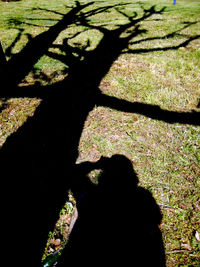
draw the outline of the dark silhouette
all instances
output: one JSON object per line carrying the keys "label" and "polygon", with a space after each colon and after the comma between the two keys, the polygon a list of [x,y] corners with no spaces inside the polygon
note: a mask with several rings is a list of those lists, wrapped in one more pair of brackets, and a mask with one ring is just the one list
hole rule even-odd
{"label": "dark silhouette", "polygon": [[103,170],[103,174],[100,176],[98,185],[90,185],[81,192],[77,198],[78,202],[77,206],[78,214],[78,218],[70,236],[68,244],[63,252],[58,266],[78,266],[80,263],[86,266],[93,266],[97,264],[100,266],[118,264],[124,266],[165,266],[165,257],[161,234],[159,227],[162,217],[159,208],[150,192],[138,185],[138,179],[133,170],[132,163],[125,157],[121,155],[116,155],[111,158],[102,158],[95,166]]}
{"label": "dark silhouette", "polygon": [[11,2],[16,2],[21,0],[0,0],[3,2],[8,2],[6,3]]}
{"label": "dark silhouette", "polygon": [[1,43],[0,41],[0,64],[1,70],[3,68],[6,63],[6,59],[4,53]]}
{"label": "dark silhouette", "polygon": [[[138,103],[131,103],[102,95],[98,87],[102,79],[109,70],[113,63],[125,49],[129,51],[128,47],[130,40],[147,31],[141,27],[140,23],[154,15],[163,13],[165,8],[158,10],[154,5],[148,9],[143,9],[143,15],[139,15],[135,12],[132,16],[128,16],[119,9],[126,4],[122,4],[92,8],[93,3],[83,4],[76,2],[76,6],[66,14],[62,14],[62,19],[46,31],[35,37],[27,35],[29,41],[22,51],[16,54],[12,54],[12,49],[23,34],[23,30],[19,30],[19,34],[8,49],[4,53],[11,57],[1,77],[1,97],[38,97],[42,99],[42,103],[37,109],[33,117],[28,119],[26,123],[15,133],[9,137],[1,150],[0,160],[3,185],[2,204],[3,224],[2,229],[6,229],[3,233],[2,239],[7,243],[3,247],[9,247],[8,255],[13,254],[9,259],[9,265],[15,265],[17,257],[23,252],[23,257],[27,256],[29,260],[29,265],[40,266],[40,261],[49,231],[53,229],[58,216],[59,211],[66,201],[67,190],[72,187],[75,179],[81,175],[75,163],[78,155],[78,146],[84,123],[90,111],[97,105],[109,106],[123,111],[134,112],[171,123],[175,122],[188,123],[199,125],[198,113],[182,113],[165,111],[156,106]],[[68,74],[64,80],[44,87],[38,82],[32,86],[20,87],[18,85],[28,73],[34,69],[34,65],[43,55],[47,55],[66,64],[65,74]],[[69,41],[75,37],[78,33],[73,34],[63,40],[62,44],[53,44],[58,35],[72,24],[82,25],[87,29],[96,29],[102,33],[102,38],[96,48],[92,50],[87,49],[90,45],[89,39],[85,46],[78,44],[70,45]],[[112,30],[105,27],[91,24],[88,20],[90,16],[106,12],[112,8],[127,17],[127,22],[123,25],[118,25]],[[176,46],[163,48],[163,50],[177,49],[199,36],[189,36],[187,41]],[[57,54],[49,51],[50,47],[59,49],[63,53]],[[20,262],[20,266],[27,266],[27,261],[23,258]],[[40,77],[45,77],[42,72]],[[122,36],[126,31],[126,36]]]}
{"label": "dark silhouette", "polygon": [[2,47],[1,42],[0,43],[0,80],[4,86],[5,83],[4,76],[6,72],[6,64],[7,64],[5,55]]}

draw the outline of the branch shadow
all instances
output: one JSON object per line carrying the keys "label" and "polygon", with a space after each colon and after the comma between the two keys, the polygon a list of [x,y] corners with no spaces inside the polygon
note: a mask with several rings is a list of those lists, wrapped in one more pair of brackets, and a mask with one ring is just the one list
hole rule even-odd
{"label": "branch shadow", "polygon": [[3,2],[8,2],[6,3],[11,2],[18,2],[22,0],[0,0]]}
{"label": "branch shadow", "polygon": [[[143,10],[143,15],[139,17],[135,11],[131,17],[120,11],[129,21],[113,30],[101,26],[93,25],[87,20],[92,15],[101,13],[113,8],[117,9],[123,4],[95,8],[82,12],[85,8],[92,7],[93,3],[83,4],[76,2],[76,6],[69,11],[58,23],[34,38],[30,37],[27,45],[17,54],[13,54],[11,58],[6,64],[5,70],[2,74],[1,81],[5,90],[1,92],[3,97],[37,97],[42,99],[42,103],[37,109],[33,117],[29,119],[18,131],[8,138],[1,150],[0,160],[5,181],[4,188],[6,195],[3,202],[2,213],[4,214],[5,228],[9,230],[9,236],[16,236],[16,227],[20,235],[19,246],[11,245],[11,251],[16,255],[20,254],[21,246],[28,258],[32,260],[34,266],[40,266],[40,262],[49,231],[53,229],[60,210],[66,201],[67,191],[73,184],[73,180],[83,176],[77,169],[76,160],[78,156],[78,147],[81,133],[88,114],[97,104],[128,112],[135,112],[156,119],[171,123],[178,122],[199,125],[199,113],[180,113],[162,110],[157,106],[139,103],[133,103],[102,95],[98,88],[102,79],[108,72],[112,64],[124,50],[128,49],[129,41],[147,31],[141,28],[140,23],[156,14],[162,14],[165,9],[157,10],[155,6]],[[45,87],[37,84],[24,89],[17,86],[43,55],[47,55],[64,63],[68,66],[66,70],[67,77],[62,81]],[[83,46],[78,45],[71,46],[68,41],[75,36],[65,38],[60,46],[53,44],[58,35],[72,24],[81,25],[88,29],[95,29],[101,32],[103,36],[95,50],[86,50],[90,45],[89,41]],[[141,201],[142,207],[137,206],[137,197],[140,201],[143,196],[151,200],[152,206],[157,206],[149,192],[136,186],[134,193],[134,204],[138,212],[142,209],[145,215],[146,209]],[[22,34],[22,30],[7,51],[8,55],[12,55],[12,49]],[[49,52],[50,47],[58,48],[66,55],[59,55],[53,52]],[[10,214],[9,203],[14,203],[15,206]],[[159,211],[157,211],[156,225],[159,225]],[[165,47],[162,50],[177,49],[178,47]],[[187,44],[198,36],[188,38]],[[13,217],[18,218],[15,222],[15,228],[13,228]],[[125,37],[121,37],[123,33],[129,30],[129,32]],[[129,51],[133,53],[140,53],[143,51]],[[26,262],[22,260],[21,265],[26,266]],[[137,219],[135,223],[138,228]],[[15,260],[13,256],[13,265]],[[186,45],[185,41],[182,45]]]}

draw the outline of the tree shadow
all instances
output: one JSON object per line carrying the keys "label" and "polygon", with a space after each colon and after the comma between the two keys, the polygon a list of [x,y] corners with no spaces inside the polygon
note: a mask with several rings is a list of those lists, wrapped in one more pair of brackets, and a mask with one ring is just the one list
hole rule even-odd
{"label": "tree shadow", "polygon": [[[4,183],[4,190],[6,194],[2,202],[4,228],[10,230],[5,232],[5,239],[9,242],[10,250],[16,256],[20,253],[22,247],[24,253],[32,262],[34,266],[40,266],[40,261],[49,231],[53,229],[58,216],[59,211],[66,201],[67,191],[73,185],[72,181],[78,177],[76,161],[78,154],[78,146],[84,123],[90,111],[97,105],[107,106],[129,112],[135,112],[153,118],[171,123],[178,122],[199,125],[198,113],[181,113],[162,110],[157,106],[139,103],[133,103],[102,95],[98,87],[102,79],[108,72],[113,63],[125,49],[128,49],[129,41],[147,31],[141,27],[141,23],[155,14],[162,14],[165,9],[157,10],[155,6],[143,10],[143,15],[139,16],[135,11],[130,17],[118,9],[124,4],[92,8],[93,3],[83,4],[76,2],[76,6],[69,11],[60,21],[46,31],[33,38],[29,35],[29,42],[18,54],[12,54],[12,49],[21,36],[23,32],[20,32],[7,52],[12,55],[11,59],[7,62],[1,77],[2,91],[2,97],[38,97],[42,99],[42,103],[37,109],[33,117],[28,119],[26,123],[15,133],[9,137],[1,150],[0,160]],[[67,77],[62,81],[51,85],[43,86],[39,83],[22,89],[18,85],[43,55],[47,55],[64,63],[68,66],[66,70]],[[53,44],[58,35],[72,24],[81,25],[88,29],[95,29],[102,33],[102,37],[96,48],[92,50],[87,49],[90,45],[89,40],[85,46],[75,45],[70,45],[69,40],[74,37],[77,33],[63,40],[61,45]],[[118,12],[126,17],[128,22],[111,30],[106,27],[94,25],[89,22],[88,18],[93,15],[108,11],[113,7]],[[148,192],[136,186],[134,197],[140,199],[142,195],[151,198]],[[163,48],[162,50],[177,49],[199,36],[190,36],[187,41],[176,46]],[[20,236],[17,247],[7,236],[16,237],[16,228]],[[50,47],[59,48],[65,55],[49,52]],[[22,261],[21,265],[26,266],[28,262]],[[12,203],[12,213],[8,206]],[[14,264],[15,257],[9,260]],[[12,217],[16,218],[14,227]],[[127,34],[122,37],[123,32]],[[145,207],[140,207],[145,211]]]}
{"label": "tree shadow", "polygon": [[11,2],[17,2],[22,0],[0,0],[3,2],[8,2],[6,3]]}
{"label": "tree shadow", "polygon": [[[124,266],[132,265],[139,266],[165,266],[165,256],[161,233],[159,227],[162,217],[159,207],[149,191],[139,186],[138,185],[138,178],[133,170],[132,163],[125,157],[121,155],[115,155],[110,158],[102,158],[95,164],[91,166],[104,170],[99,179],[98,185],[85,185],[81,193],[76,194],[77,198],[77,203],[78,217],[73,228],[69,241],[62,255],[58,266],[63,266],[72,265],[77,266],[80,262],[88,266],[94,266],[95,262],[99,265],[112,265],[117,263]],[[76,192],[76,186],[73,192]]]}

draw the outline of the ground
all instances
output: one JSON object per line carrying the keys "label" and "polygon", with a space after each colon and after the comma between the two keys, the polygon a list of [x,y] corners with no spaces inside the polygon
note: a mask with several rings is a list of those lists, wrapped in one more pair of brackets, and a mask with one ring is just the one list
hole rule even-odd
{"label": "ground", "polygon": [[[200,112],[200,21],[200,4],[196,1],[178,0],[176,6],[165,0],[159,1],[158,5],[156,1],[134,1],[130,4],[123,0],[124,5],[106,10],[87,17],[88,25],[73,24],[67,29],[61,32],[54,42],[54,46],[49,48],[49,54],[43,55],[33,67],[31,72],[19,82],[19,90],[38,83],[44,86],[62,81],[67,75],[67,65],[51,56],[51,52],[64,56],[66,52],[59,49],[59,45],[67,35],[70,47],[81,47],[87,51],[94,51],[102,38],[102,33],[98,27],[104,27],[111,30],[128,23],[130,17],[140,18],[147,8],[156,5],[156,10],[160,10],[165,6],[165,10],[159,14],[155,14],[139,22],[140,28],[144,32],[131,38],[127,47],[123,49],[100,82],[99,89],[102,94],[131,102],[159,106],[161,110],[192,114]],[[110,157],[115,154],[122,154],[130,159],[139,178],[140,185],[152,193],[163,214],[161,227],[167,261],[167,266],[199,266],[200,258],[200,148],[200,131],[199,122],[194,123],[177,121],[172,123],[153,117],[147,112],[143,114],[120,111],[114,108],[99,105],[90,111],[84,125],[79,144],[79,156],[76,163],[87,161],[95,162],[102,156]],[[45,31],[62,19],[63,14],[68,13],[75,1],[50,1],[26,1],[0,3],[1,19],[0,17],[1,42],[8,61],[23,49],[31,39]],[[25,123],[28,117],[33,116],[42,99],[25,97],[7,98],[2,97],[0,104],[0,143],[2,147],[9,136]],[[67,232],[70,224],[71,204],[75,205],[72,197],[61,212],[61,218],[53,234],[53,228],[48,243],[47,254],[60,250],[62,244],[66,244]],[[118,1],[97,1],[82,12],[87,12],[98,7],[116,4]],[[134,27],[130,28],[123,32],[121,38],[128,36]],[[90,174],[93,179],[98,172]]]}

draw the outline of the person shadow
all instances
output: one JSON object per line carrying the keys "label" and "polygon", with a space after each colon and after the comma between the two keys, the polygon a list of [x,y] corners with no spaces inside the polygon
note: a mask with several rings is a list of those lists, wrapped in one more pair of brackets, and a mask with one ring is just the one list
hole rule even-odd
{"label": "person shadow", "polygon": [[[96,164],[90,163],[96,168],[104,170],[99,178],[97,185],[91,185],[87,180],[88,186],[84,186],[84,190],[74,190],[77,201],[77,206],[78,216],[69,238],[69,240],[62,254],[57,266],[77,266],[80,262],[88,266],[119,263],[117,264],[124,266],[165,266],[165,255],[161,232],[159,228],[162,218],[160,209],[152,195],[148,190],[138,185],[139,181],[137,176],[133,169],[132,164],[129,159],[122,155],[115,155],[110,158],[102,157]],[[87,165],[88,163],[82,163]]]}

